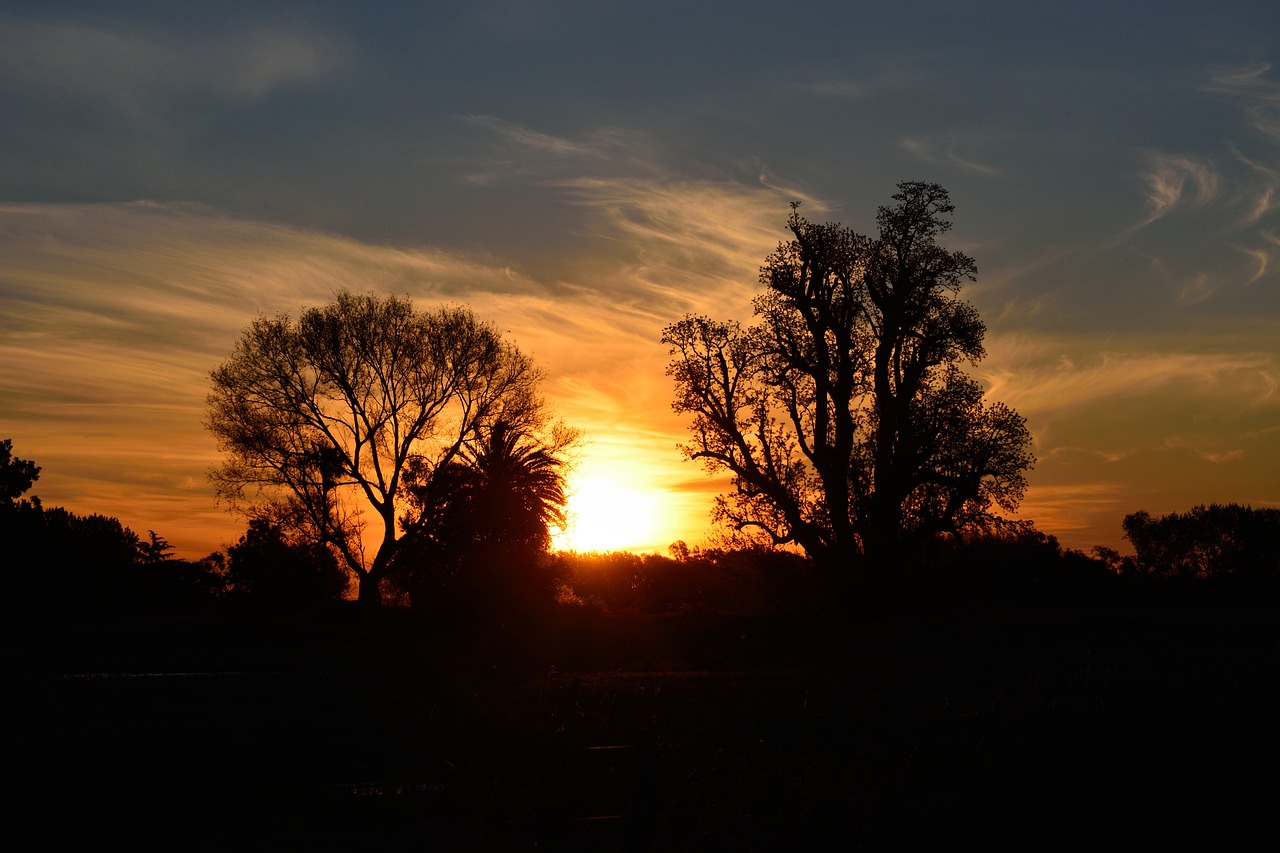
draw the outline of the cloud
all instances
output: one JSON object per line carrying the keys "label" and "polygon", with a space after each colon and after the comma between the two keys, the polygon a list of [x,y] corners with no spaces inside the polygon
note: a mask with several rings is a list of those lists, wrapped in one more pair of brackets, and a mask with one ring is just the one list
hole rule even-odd
{"label": "cloud", "polygon": [[1272,141],[1280,141],[1280,81],[1267,78],[1272,68],[1271,63],[1255,63],[1242,66],[1214,68],[1210,74],[1210,81],[1204,90],[1225,95],[1241,103],[1252,128]]}
{"label": "cloud", "polygon": [[1168,398],[1172,389],[1179,389],[1185,401],[1230,398],[1242,406],[1260,405],[1269,398],[1267,377],[1277,369],[1277,354],[1265,352],[1160,352],[1155,342],[1132,341],[1133,351],[1109,351],[1087,337],[1033,340],[1024,336],[1007,334],[988,338],[988,358],[974,371],[984,382],[991,397],[1007,403],[1025,414],[1045,417],[1086,407],[1150,397]]}
{"label": "cloud", "polygon": [[502,180],[517,177],[548,183],[592,174],[613,175],[629,173],[653,178],[661,172],[654,146],[646,135],[635,131],[608,127],[594,128],[576,139],[546,133],[518,123],[487,115],[462,116],[463,122],[481,131],[480,149],[472,155],[480,166],[471,166],[463,176],[465,182],[480,185],[490,185]]}
{"label": "cloud", "polygon": [[491,116],[473,115],[465,117],[466,121],[489,131],[514,146],[524,149],[543,152],[559,156],[572,156],[595,155],[595,151],[591,146],[533,130],[522,125]]}
{"label": "cloud", "polygon": [[696,542],[707,527],[706,488],[684,489],[690,475],[676,448],[686,429],[672,411],[660,329],[688,310],[724,314],[726,307],[748,314],[760,262],[781,236],[790,194],[775,188],[692,182],[659,184],[634,180],[573,182],[564,187],[579,204],[593,209],[597,253],[568,280],[539,282],[501,263],[431,248],[397,249],[311,231],[233,217],[193,204],[0,204],[0,298],[6,309],[0,324],[0,399],[5,400],[5,429],[22,453],[45,467],[38,494],[50,505],[63,504],[77,511],[111,511],[137,530],[160,529],[187,557],[213,549],[233,536],[237,522],[215,510],[203,473],[217,461],[217,449],[202,427],[209,370],[228,356],[242,329],[258,314],[297,313],[301,306],[326,302],[338,288],[407,294],[421,305],[463,302],[494,323],[547,371],[546,392],[565,421],[586,431],[591,443],[589,464],[666,497],[663,503],[682,537]]}
{"label": "cloud", "polygon": [[959,153],[957,142],[945,139],[922,137],[908,137],[902,139],[899,144],[903,150],[928,163],[958,167],[963,170],[988,175],[998,175],[1003,173],[1002,169],[980,162],[968,155]]}
{"label": "cloud", "polygon": [[759,268],[767,255],[786,237],[785,224],[791,201],[802,201],[802,213],[820,219],[828,209],[821,201],[801,191],[762,184],[753,188],[730,182],[686,181],[659,182],[636,179],[576,179],[563,183],[577,203],[595,210],[590,227],[598,236],[624,247],[624,264],[613,281],[604,285],[631,301],[654,322],[663,324],[685,313],[725,314],[748,320],[751,301],[758,289]]}
{"label": "cloud", "polygon": [[1263,278],[1274,265],[1277,253],[1276,249],[1280,249],[1280,239],[1274,233],[1264,232],[1259,235],[1263,241],[1277,248],[1234,246],[1232,247],[1249,257],[1255,264],[1255,270],[1244,283],[1250,285]]}
{"label": "cloud", "polygon": [[310,29],[253,25],[201,35],[190,35],[147,26],[103,25],[73,21],[37,21],[11,18],[0,20],[0,85],[26,91],[65,94],[111,102],[136,111],[159,99],[188,94],[204,94],[232,100],[259,100],[283,88],[327,81],[346,66],[353,50],[345,41]]}
{"label": "cloud", "polygon": [[1211,165],[1194,161],[1189,157],[1152,152],[1147,155],[1148,167],[1142,178],[1146,188],[1145,195],[1148,211],[1144,225],[1160,219],[1180,206],[1200,207],[1212,201],[1219,193],[1220,177]]}
{"label": "cloud", "polygon": [[1077,547],[1085,547],[1090,543],[1115,541],[1122,516],[1133,509],[1126,502],[1127,485],[1119,481],[1106,480],[1055,484],[1033,484],[1029,489],[1020,507],[1019,516],[1033,519],[1039,529],[1060,535],[1066,544]]}

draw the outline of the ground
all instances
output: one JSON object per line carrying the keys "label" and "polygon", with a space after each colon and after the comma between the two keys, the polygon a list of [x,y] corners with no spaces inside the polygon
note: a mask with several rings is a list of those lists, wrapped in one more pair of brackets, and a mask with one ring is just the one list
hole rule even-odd
{"label": "ground", "polygon": [[858,618],[836,624],[798,618],[607,617],[581,610],[542,623],[474,629],[392,613],[333,612],[283,618],[205,618],[8,630],[9,746],[17,789],[10,830],[54,846],[85,839],[167,849],[574,849],[607,850],[803,849],[831,841],[860,850],[974,841],[987,847],[1053,849],[1201,840],[1229,847],[1269,828],[1276,791],[1275,707],[1280,694],[1280,614],[1273,608],[1132,607],[993,610]]}

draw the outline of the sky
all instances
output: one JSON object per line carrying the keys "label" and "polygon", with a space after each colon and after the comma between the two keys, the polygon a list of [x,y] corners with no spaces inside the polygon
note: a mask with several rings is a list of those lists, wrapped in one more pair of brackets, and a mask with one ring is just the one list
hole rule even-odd
{"label": "sky", "polygon": [[712,497],[726,485],[678,452],[687,424],[673,413],[661,329],[690,312],[749,322],[761,263],[781,239],[792,200],[811,221],[838,221],[866,234],[901,180],[937,181],[957,206],[947,244],[974,257],[980,277],[963,292],[987,324],[987,356],[968,371],[1029,421],[1038,460],[1019,514],[1072,548],[1123,547],[1121,519],[1140,508],[1159,515],[1217,501],[1280,507],[1280,13],[1268,2],[1012,2],[696,3],[546,2],[318,3],[0,2],[0,436],[44,469],[32,493],[77,512],[113,514],[142,535],[153,529],[191,558],[236,541],[245,523],[216,504],[206,473],[220,457],[203,424],[209,376],[253,318],[327,302],[338,289],[409,295],[418,305],[468,304],[539,362],[555,412],[587,437],[573,481],[578,528],[561,546],[665,552],[671,541],[705,542]]}

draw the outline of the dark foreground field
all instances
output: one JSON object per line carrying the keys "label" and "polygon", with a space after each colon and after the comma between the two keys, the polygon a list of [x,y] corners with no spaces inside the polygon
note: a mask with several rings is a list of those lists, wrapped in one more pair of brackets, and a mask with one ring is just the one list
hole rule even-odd
{"label": "dark foreground field", "polygon": [[1276,725],[1280,682],[1280,622],[1275,608],[1128,608],[1111,610],[1002,610],[941,616],[865,619],[836,627],[802,619],[609,618],[578,611],[544,626],[475,631],[392,612],[368,616],[347,610],[290,619],[205,619],[134,625],[9,629],[7,642],[8,831],[40,848],[67,849],[69,843],[181,850],[585,849],[590,850],[893,849],[945,843],[1023,850],[1209,843],[1226,850],[1271,843],[1278,809]]}

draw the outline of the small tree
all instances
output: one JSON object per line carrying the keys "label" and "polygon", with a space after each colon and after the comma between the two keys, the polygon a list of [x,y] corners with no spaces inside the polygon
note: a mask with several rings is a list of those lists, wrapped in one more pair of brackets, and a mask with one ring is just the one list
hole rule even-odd
{"label": "small tree", "polygon": [[229,547],[223,578],[229,587],[227,595],[234,600],[238,599],[257,607],[271,609],[306,608],[341,598],[347,586],[347,577],[335,559],[332,551],[322,544],[290,541],[284,531],[263,519],[253,519],[237,544]]}
{"label": "small tree", "polygon": [[[452,463],[469,438],[500,419],[526,429],[538,429],[546,419],[537,387],[542,376],[531,361],[467,309],[455,307],[420,311],[407,299],[341,292],[333,303],[304,311],[296,322],[285,316],[259,318],[244,332],[231,358],[213,371],[207,425],[229,458],[211,474],[219,496],[251,517],[263,519],[311,542],[332,546],[359,581],[359,600],[373,606],[380,602],[379,584],[394,568],[401,543],[397,523],[403,474],[412,459],[420,458],[432,469]],[[366,511],[377,523],[371,557],[365,550]]]}
{"label": "small tree", "polygon": [[756,326],[744,329],[735,323],[688,315],[662,334],[673,358],[667,370],[676,385],[675,411],[694,415],[686,456],[732,474],[733,491],[717,501],[716,518],[736,530],[757,533],[770,544],[798,543],[829,576],[847,577],[854,564],[884,572],[901,554],[902,539],[982,527],[1018,505],[1032,459],[1025,420],[1003,404],[986,402],[981,388],[961,371],[961,363],[982,358],[985,328],[973,307],[957,298],[962,284],[977,274],[971,258],[938,245],[953,207],[945,190],[933,183],[900,183],[894,206],[879,208],[877,238],[860,235],[836,224],[812,225],[794,209],[787,225],[793,237],[767,258],[760,275],[765,290],[755,301]]}
{"label": "small tree", "polygon": [[544,442],[501,420],[470,442],[451,464],[431,468],[420,462],[412,463],[404,481],[408,508],[401,520],[412,555],[403,581],[412,596],[451,585],[455,594],[465,588],[471,597],[519,599],[550,598],[549,578],[543,560],[549,548],[553,529],[565,525],[565,477],[569,464],[568,455],[579,439],[578,432],[558,425]]}
{"label": "small tree", "polygon": [[30,461],[12,456],[12,439],[0,439],[0,508],[16,508],[22,500],[22,495],[29,491],[38,478],[41,468]]}

